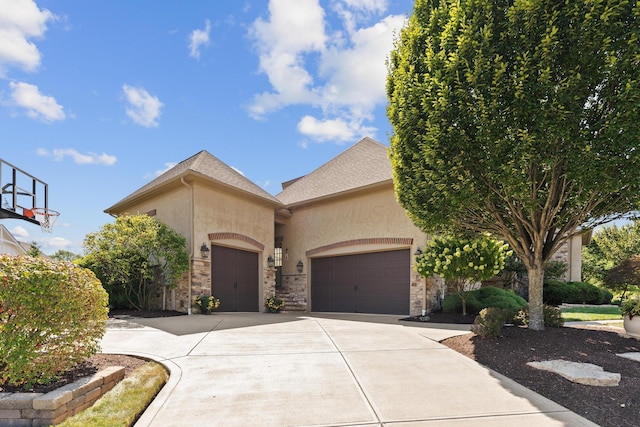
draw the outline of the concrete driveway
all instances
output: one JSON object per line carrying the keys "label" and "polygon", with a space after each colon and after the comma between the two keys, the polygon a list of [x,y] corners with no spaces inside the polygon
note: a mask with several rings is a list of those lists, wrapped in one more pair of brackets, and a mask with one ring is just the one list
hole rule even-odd
{"label": "concrete driveway", "polygon": [[163,363],[171,372],[169,381],[135,426],[415,426],[590,426],[594,424],[442,345],[438,341],[450,336],[468,332],[468,326],[409,324],[394,316],[309,314],[216,313],[212,315],[197,315],[167,318],[111,320],[102,344],[103,352],[140,355]]}

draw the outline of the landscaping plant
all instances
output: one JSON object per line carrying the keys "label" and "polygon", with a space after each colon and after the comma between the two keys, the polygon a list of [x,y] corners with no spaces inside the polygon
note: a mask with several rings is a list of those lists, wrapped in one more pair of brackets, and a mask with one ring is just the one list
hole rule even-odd
{"label": "landscaping plant", "polygon": [[500,241],[491,238],[487,235],[472,239],[452,236],[434,238],[429,243],[422,254],[416,256],[416,270],[421,276],[426,277],[437,275],[445,279],[446,284],[456,292],[461,301],[463,314],[467,314],[467,293],[478,282],[489,279],[499,273],[504,267],[505,260],[510,254],[507,245]]}
{"label": "landscaping plant", "polygon": [[276,313],[278,312],[284,307],[285,303],[282,299],[275,296],[273,296],[265,299],[264,305],[266,309],[270,312]]}
{"label": "landscaping plant", "polygon": [[627,299],[621,304],[620,311],[623,316],[629,316],[629,319],[633,319],[634,316],[640,315],[640,297],[636,296],[636,297]]}
{"label": "landscaping plant", "polygon": [[396,197],[418,227],[431,234],[486,232],[505,240],[526,266],[529,283],[530,329],[543,330],[543,283],[545,266],[559,248],[583,232],[625,216],[640,206],[640,90],[640,5],[635,1],[550,0],[520,1],[472,0],[416,0],[407,25],[403,28],[390,55],[387,84],[388,116],[393,128],[390,149]]}
{"label": "landscaping plant", "polygon": [[495,307],[489,307],[481,310],[479,314],[475,319],[470,331],[482,338],[495,338],[500,336],[502,328],[505,322],[510,316],[509,310],[505,310]]}
{"label": "landscaping plant", "polygon": [[[498,288],[491,286],[487,286],[468,292],[466,298],[467,311],[473,313],[479,313],[483,308],[493,307],[511,311],[514,315],[520,310],[527,307],[527,301],[512,291]],[[456,294],[446,295],[442,302],[442,307],[444,312],[454,312],[458,313],[462,312],[462,303],[459,295]]]}
{"label": "landscaping plant", "polygon": [[29,388],[35,384],[48,384],[59,375],[99,350],[99,342],[106,330],[108,296],[100,282],[92,272],[68,262],[51,260],[43,257],[15,256],[1,254],[0,259],[0,384]]}
{"label": "landscaping plant", "polygon": [[114,223],[105,224],[100,231],[87,235],[83,243],[86,254],[78,263],[90,269],[104,282],[106,288],[114,290],[114,300],[123,293],[130,307],[140,310],[148,308],[153,286],[166,286],[173,289],[179,280],[189,267],[189,255],[186,249],[186,239],[168,226],[148,215],[125,215],[117,217]]}
{"label": "landscaping plant", "polygon": [[195,296],[195,303],[203,314],[207,314],[218,308],[220,305],[220,299],[214,296],[210,295],[204,295],[200,296]]}

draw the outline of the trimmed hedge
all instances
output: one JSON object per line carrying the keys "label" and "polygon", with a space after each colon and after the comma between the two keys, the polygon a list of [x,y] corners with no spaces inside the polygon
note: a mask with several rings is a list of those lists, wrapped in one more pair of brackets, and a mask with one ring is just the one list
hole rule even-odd
{"label": "trimmed hedge", "polygon": [[106,330],[108,296],[100,282],[92,272],[68,262],[52,260],[40,257],[0,255],[0,383],[28,389],[35,384],[48,384],[59,375],[99,350],[99,342]]}
{"label": "trimmed hedge", "polygon": [[[513,292],[499,288],[488,286],[468,292],[466,304],[468,313],[478,313],[483,309],[489,307],[496,307],[516,313],[521,309],[528,306],[527,301]],[[459,295],[455,294],[451,294],[446,296],[442,302],[443,312],[462,312],[462,304]]]}
{"label": "trimmed hedge", "polygon": [[543,287],[543,303],[551,305],[559,305],[563,303],[578,304],[609,304],[613,298],[613,294],[606,290],[600,288],[589,283],[581,282],[546,281]]}

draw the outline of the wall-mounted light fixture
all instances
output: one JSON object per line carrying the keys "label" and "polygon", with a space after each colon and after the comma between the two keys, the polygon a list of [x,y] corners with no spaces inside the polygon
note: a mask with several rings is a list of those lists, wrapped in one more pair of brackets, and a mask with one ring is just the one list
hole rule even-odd
{"label": "wall-mounted light fixture", "polygon": [[203,243],[200,249],[202,258],[207,258],[209,254],[210,250],[206,243]]}
{"label": "wall-mounted light fixture", "polygon": [[298,273],[302,273],[303,271],[304,265],[302,261],[300,261],[302,260],[298,261],[297,265],[297,269]]}
{"label": "wall-mounted light fixture", "polygon": [[270,254],[267,259],[267,263],[269,268],[274,268],[275,264],[275,260]]}
{"label": "wall-mounted light fixture", "polygon": [[419,246],[414,254],[416,256],[422,255],[422,251]]}

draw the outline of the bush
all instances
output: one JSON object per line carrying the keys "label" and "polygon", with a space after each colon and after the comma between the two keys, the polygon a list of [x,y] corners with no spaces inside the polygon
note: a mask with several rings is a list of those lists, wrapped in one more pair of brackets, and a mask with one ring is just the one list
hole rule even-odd
{"label": "bush", "polygon": [[609,291],[601,289],[594,285],[583,282],[572,282],[548,281],[544,283],[543,294],[543,302],[550,305],[559,305],[563,303],[584,304],[608,304],[614,296]]}
{"label": "bush", "polygon": [[99,342],[106,330],[108,296],[100,282],[92,272],[67,262],[37,257],[0,255],[0,384],[29,388],[37,383],[46,384],[55,380],[57,376],[98,351]]}
{"label": "bush", "polygon": [[[521,309],[527,306],[527,301],[513,292],[494,287],[488,286],[468,292],[467,301],[467,311],[471,313],[478,313],[483,309],[489,307],[495,307],[512,311],[515,314]],[[452,294],[445,297],[442,303],[443,312],[462,312],[462,306],[460,298],[457,294]]]}
{"label": "bush", "polygon": [[495,307],[489,307],[481,310],[478,316],[475,318],[474,323],[471,328],[471,331],[482,338],[486,338],[490,337],[493,338],[501,336],[501,331],[505,322],[505,318],[510,315],[509,310],[507,310]]}
{"label": "bush", "polygon": [[[545,327],[562,327],[564,324],[564,320],[562,316],[561,310],[555,307],[545,304],[543,307],[543,313],[544,323]],[[514,321],[515,324],[524,325],[528,325],[529,321],[529,309],[523,309],[515,316]]]}

